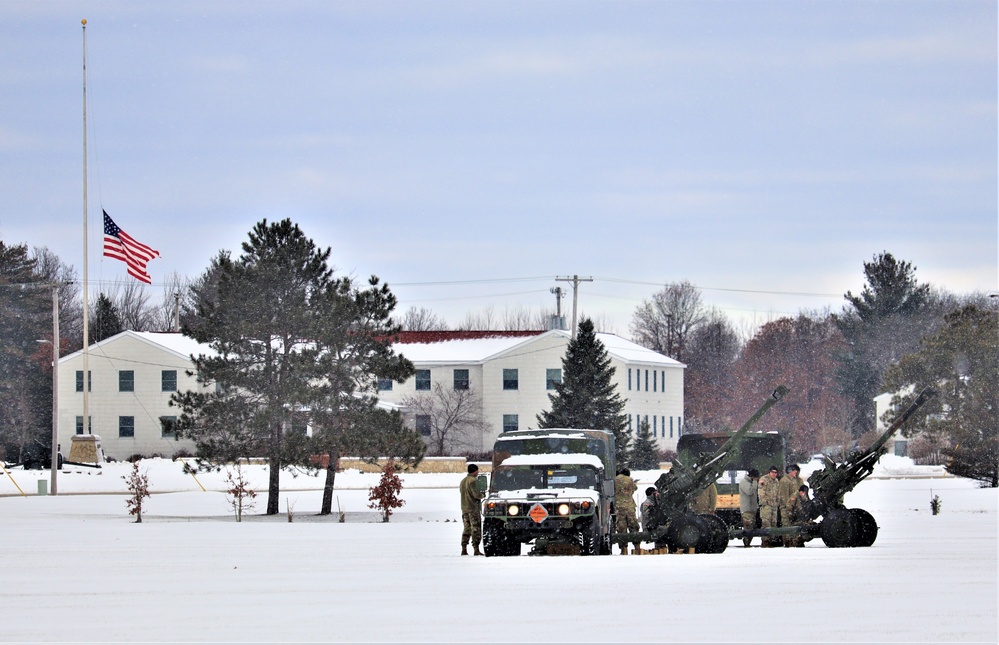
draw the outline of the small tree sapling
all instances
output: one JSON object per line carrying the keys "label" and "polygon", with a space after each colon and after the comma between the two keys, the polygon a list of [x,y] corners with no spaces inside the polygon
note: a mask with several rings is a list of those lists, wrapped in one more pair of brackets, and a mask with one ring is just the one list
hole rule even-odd
{"label": "small tree sapling", "polygon": [[128,489],[131,495],[126,501],[126,506],[130,515],[136,516],[136,523],[142,523],[142,506],[144,498],[150,497],[149,486],[149,480],[147,474],[139,472],[138,465],[138,460],[133,461],[133,468],[130,474],[126,476],[122,476],[122,479],[126,481]]}
{"label": "small tree sapling", "polygon": [[378,485],[369,489],[369,508],[381,510],[383,517],[383,522],[388,522],[393,509],[403,506],[406,502],[398,497],[402,487],[401,481],[396,472],[393,460],[388,460],[383,469],[381,478]]}

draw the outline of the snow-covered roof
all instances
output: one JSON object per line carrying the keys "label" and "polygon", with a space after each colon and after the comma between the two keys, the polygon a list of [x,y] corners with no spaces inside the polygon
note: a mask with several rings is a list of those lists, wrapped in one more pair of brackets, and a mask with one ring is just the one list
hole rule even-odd
{"label": "snow-covered roof", "polygon": [[[188,359],[193,355],[214,355],[215,353],[210,346],[199,342],[178,332],[139,332],[127,330],[116,335],[102,340],[89,346],[88,351],[93,354],[100,354],[100,350],[124,338],[129,337],[159,347],[180,357]],[[82,354],[82,349],[60,358],[60,363],[73,358]]]}
{"label": "snow-covered roof", "polygon": [[[436,363],[443,364],[481,363],[517,348],[524,347],[554,336],[561,336],[567,346],[571,336],[566,330],[553,330],[539,335],[524,337],[505,337],[501,336],[481,338],[458,339],[439,342],[411,343],[400,343],[393,345],[396,351],[415,363],[420,364]],[[627,363],[637,363],[675,367],[685,367],[682,363],[613,334],[599,333],[595,336],[605,347],[609,355]]]}

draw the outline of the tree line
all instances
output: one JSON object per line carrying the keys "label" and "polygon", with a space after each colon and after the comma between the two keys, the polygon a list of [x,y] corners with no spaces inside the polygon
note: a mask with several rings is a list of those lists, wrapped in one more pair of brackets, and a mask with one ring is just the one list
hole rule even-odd
{"label": "tree line", "polygon": [[[404,357],[394,355],[387,340],[397,330],[446,330],[448,326],[430,310],[414,308],[397,316],[395,296],[374,276],[364,286],[332,273],[329,249],[320,249],[290,220],[270,224],[264,221],[253,227],[239,257],[222,250],[194,281],[172,277],[159,304],[150,303],[147,289],[120,282],[99,291],[90,309],[90,337],[95,342],[124,330],[167,331],[177,328],[216,349],[219,357],[197,361],[198,374],[221,386],[211,395],[188,393],[179,397],[179,435],[194,438],[204,456],[223,459],[268,453],[274,479],[282,464],[310,465],[317,455],[326,455],[329,466],[327,497],[331,497],[336,456],[346,451],[395,453],[413,458],[422,452],[423,440],[403,426],[399,417],[376,406],[376,378],[406,379],[413,367]],[[685,432],[732,429],[747,413],[745,406],[778,382],[788,385],[794,393],[765,422],[786,437],[791,454],[800,459],[818,451],[869,443],[875,427],[873,396],[885,392],[897,393],[897,405],[932,380],[943,392],[930,409],[906,429],[913,458],[937,456],[958,471],[994,483],[997,458],[997,300],[984,294],[954,295],[917,282],[914,266],[885,252],[862,264],[866,283],[860,295],[846,292],[841,312],[806,312],[770,321],[745,340],[722,313],[703,304],[699,290],[687,281],[670,283],[636,308],[630,330],[635,342],[685,363]],[[75,272],[47,250],[0,242],[0,437],[4,460],[19,461],[31,450],[46,454],[51,428],[51,345],[52,326],[50,285],[59,284],[61,353],[78,350],[82,342],[82,306]],[[521,310],[498,317],[488,310],[467,316],[459,328],[543,329],[548,313]],[[618,442],[647,452],[652,444],[640,428]],[[455,425],[434,426],[431,448],[446,452],[444,437]],[[278,430],[312,426],[312,436]],[[476,409],[472,400],[460,410]]]}

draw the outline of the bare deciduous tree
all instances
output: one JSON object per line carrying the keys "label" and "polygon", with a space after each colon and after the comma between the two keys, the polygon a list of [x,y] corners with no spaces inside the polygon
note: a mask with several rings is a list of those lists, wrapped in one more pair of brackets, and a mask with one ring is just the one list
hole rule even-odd
{"label": "bare deciduous tree", "polygon": [[681,361],[685,360],[685,351],[690,334],[694,328],[705,321],[707,312],[701,301],[700,291],[689,281],[682,281],[668,284],[650,299],[642,302],[634,313],[631,329],[634,341],[648,348]]}
{"label": "bare deciduous tree", "polygon": [[404,398],[401,403],[416,420],[419,430],[427,438],[429,445],[428,454],[435,456],[449,455],[457,452],[482,450],[482,438],[490,427],[482,415],[481,394],[471,389],[462,390],[445,387],[440,383],[435,383],[430,391],[422,392]]}
{"label": "bare deciduous tree", "polygon": [[403,316],[401,322],[401,326],[407,331],[421,332],[422,331],[447,331],[448,327],[447,322],[431,310],[423,307],[410,307]]}

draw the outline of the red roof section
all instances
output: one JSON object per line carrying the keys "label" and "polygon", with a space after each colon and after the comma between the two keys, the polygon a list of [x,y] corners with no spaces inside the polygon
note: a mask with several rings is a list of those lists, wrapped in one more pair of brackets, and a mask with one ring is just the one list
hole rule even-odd
{"label": "red roof section", "polygon": [[403,331],[393,338],[394,343],[404,344],[445,342],[455,340],[465,340],[503,337],[530,337],[544,334],[544,330],[509,331],[497,330],[479,330],[467,331]]}

